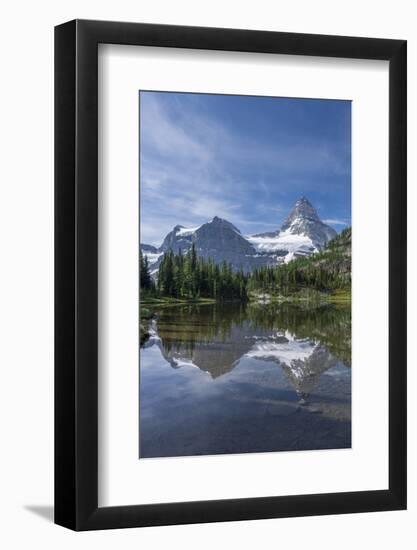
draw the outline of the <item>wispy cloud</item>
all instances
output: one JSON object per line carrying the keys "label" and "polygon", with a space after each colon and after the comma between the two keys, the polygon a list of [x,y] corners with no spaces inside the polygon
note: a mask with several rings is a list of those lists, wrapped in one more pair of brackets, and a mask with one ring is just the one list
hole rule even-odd
{"label": "wispy cloud", "polygon": [[337,145],[323,139],[312,140],[307,138],[293,142],[286,137],[284,128],[274,141],[259,132],[255,135],[239,131],[234,126],[204,109],[204,101],[198,95],[168,94],[141,92],[140,111],[141,237],[143,242],[159,244],[164,236],[177,223],[193,226],[202,224],[216,215],[228,219],[247,234],[256,226],[256,230],[261,230],[262,226],[277,227],[281,219],[288,211],[286,196],[286,192],[304,193],[310,189],[316,190],[312,175],[326,173],[334,176],[335,180],[333,187],[336,191],[338,178],[344,174],[346,167]]}

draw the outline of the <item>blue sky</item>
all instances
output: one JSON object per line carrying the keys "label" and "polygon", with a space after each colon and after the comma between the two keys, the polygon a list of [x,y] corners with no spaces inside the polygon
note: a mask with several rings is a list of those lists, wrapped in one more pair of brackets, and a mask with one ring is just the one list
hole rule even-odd
{"label": "blue sky", "polygon": [[141,91],[140,96],[140,166],[141,242],[159,245],[167,233],[177,224],[195,228],[217,215],[235,224],[243,234],[251,234],[278,229],[296,200],[302,195],[306,196],[317,210],[321,219],[339,231],[351,224],[351,103],[346,101],[274,98]]}

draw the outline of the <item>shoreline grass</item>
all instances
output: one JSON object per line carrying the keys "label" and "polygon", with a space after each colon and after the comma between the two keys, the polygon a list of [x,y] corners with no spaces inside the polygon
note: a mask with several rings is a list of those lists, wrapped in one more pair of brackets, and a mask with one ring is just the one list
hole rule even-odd
{"label": "shoreline grass", "polygon": [[139,301],[141,306],[151,306],[176,305],[199,304],[208,304],[217,303],[217,300],[209,298],[193,298],[187,299],[181,298],[167,297],[163,297],[153,298],[147,297]]}
{"label": "shoreline grass", "polygon": [[[250,293],[247,303],[258,304],[260,305],[270,303],[295,303],[293,304],[309,302],[314,303],[320,302],[324,303],[347,304],[351,303],[351,293],[350,289],[339,289],[328,292],[321,292],[314,289],[305,289],[305,288],[285,295],[275,293],[269,290]],[[147,319],[152,317],[152,307],[189,305],[197,305],[238,302],[239,300],[224,301],[211,298],[178,298],[163,296],[159,297],[146,297],[140,301],[141,318]]]}
{"label": "shoreline grass", "polygon": [[300,304],[323,304],[347,305],[351,303],[351,293],[350,289],[340,289],[332,291],[323,292],[312,289],[303,288],[287,294],[278,294],[270,290],[266,290],[261,292],[254,292],[250,294],[248,302],[256,305],[279,304],[287,304],[291,303],[295,305]]}

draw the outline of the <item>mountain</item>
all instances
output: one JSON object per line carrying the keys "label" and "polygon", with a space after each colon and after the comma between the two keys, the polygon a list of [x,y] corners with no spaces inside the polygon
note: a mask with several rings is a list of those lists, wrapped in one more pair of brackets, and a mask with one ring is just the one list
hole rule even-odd
{"label": "mountain", "polygon": [[151,274],[155,274],[159,265],[159,259],[163,256],[163,252],[156,247],[155,246],[141,243],[140,248],[141,253],[148,259],[149,265],[151,268]]}
{"label": "mountain", "polygon": [[262,233],[245,237],[232,223],[216,216],[209,222],[195,228],[187,228],[181,225],[176,225],[165,237],[160,247],[157,248],[151,245],[141,244],[141,252],[147,256],[153,273],[157,271],[162,255],[170,249],[176,254],[180,251],[185,254],[194,242],[198,256],[206,259],[211,258],[218,264],[224,261],[231,264],[233,269],[249,272],[255,268],[267,265],[277,265],[288,262],[298,257],[309,256],[324,249],[328,242],[337,235],[335,230],[321,221],[315,209],[305,197],[300,197],[280,228],[273,232]]}
{"label": "mountain", "polygon": [[196,230],[193,236],[196,248],[197,255],[205,259],[212,258],[218,265],[224,261],[231,264],[233,268],[237,270],[242,269],[246,272],[251,271],[255,264],[254,259],[256,252],[254,248],[233,224],[216,216],[212,221],[204,224]]}
{"label": "mountain", "polygon": [[[351,282],[351,228],[346,228],[326,245],[324,250],[306,257],[300,257],[293,261],[287,263],[274,270],[264,269],[252,273],[251,286],[254,290],[262,289],[262,296],[266,292],[275,292],[278,287],[284,296],[299,294],[299,297],[306,297],[306,293],[316,292],[333,293],[341,301],[350,300]],[[264,280],[268,272],[268,281]]]}
{"label": "mountain", "polygon": [[326,245],[323,251],[303,261],[298,263],[297,268],[301,276],[305,273],[311,272],[314,268],[319,268],[323,275],[329,280],[335,279],[339,287],[350,286],[351,282],[351,228],[346,228]]}
{"label": "mountain", "polygon": [[177,225],[165,237],[156,254],[148,252],[149,245],[141,244],[142,253],[147,256],[152,269],[158,268],[160,257],[170,249],[177,255],[180,251],[185,254],[194,242],[196,249],[197,255],[205,259],[211,258],[218,264],[226,262],[232,265],[233,269],[248,272],[252,270],[255,265],[265,265],[265,261],[258,260],[256,251],[252,244],[248,241],[232,223],[215,216],[211,221],[194,228],[186,228],[181,225]]}
{"label": "mountain", "polygon": [[146,244],[142,244],[141,243],[140,248],[143,254],[152,253],[158,253],[158,250],[156,246]]}
{"label": "mountain", "polygon": [[194,228],[188,229],[181,225],[176,225],[171,232],[167,234],[159,250],[161,252],[167,252],[170,248],[176,254],[178,254],[179,250],[183,252],[187,250],[191,247],[193,241],[193,237],[195,232],[198,228]]}
{"label": "mountain", "polygon": [[305,197],[301,197],[295,204],[293,208],[279,230],[272,232],[263,233],[247,237],[250,243],[251,242],[259,253],[266,253],[270,258],[270,263],[287,263],[297,257],[308,256],[324,249],[328,242],[336,236],[337,232],[332,228],[321,221],[315,209]]}

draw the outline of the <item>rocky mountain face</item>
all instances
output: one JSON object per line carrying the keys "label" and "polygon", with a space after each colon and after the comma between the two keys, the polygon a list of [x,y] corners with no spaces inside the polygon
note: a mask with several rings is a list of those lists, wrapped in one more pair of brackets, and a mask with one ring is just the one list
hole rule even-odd
{"label": "rocky mountain face", "polygon": [[289,231],[295,235],[308,235],[312,241],[314,246],[322,250],[327,242],[336,236],[336,231],[332,228],[321,221],[316,211],[311,204],[305,197],[301,197],[296,203],[293,209],[285,221],[281,228],[281,232]]}
{"label": "rocky mountain face", "polygon": [[315,209],[305,197],[301,197],[295,204],[293,208],[279,230],[272,232],[263,233],[248,237],[248,239],[255,247],[257,251],[269,255],[269,263],[287,263],[297,257],[304,256],[308,256],[316,252],[323,250],[327,243],[338,234],[335,230],[321,221]]}
{"label": "rocky mountain face", "polygon": [[249,272],[255,268],[265,265],[277,265],[288,262],[300,256],[308,256],[324,249],[328,242],[337,235],[335,230],[321,221],[315,209],[305,197],[301,197],[296,203],[281,227],[275,231],[263,233],[251,236],[243,236],[239,230],[231,223],[216,216],[209,222],[195,228],[186,228],[181,225],[177,225],[167,234],[160,247],[156,248],[151,245],[141,244],[141,252],[147,256],[151,267],[154,271],[158,268],[160,260],[164,253],[171,249],[175,253],[181,251],[186,254],[194,242],[198,256],[205,259],[212,258],[216,263],[229,262],[235,270],[241,269],[245,272]]}
{"label": "rocky mountain face", "polygon": [[195,229],[187,229],[180,225],[176,225],[171,232],[167,234],[159,250],[162,252],[166,252],[171,249],[176,254],[178,254],[180,250],[183,252],[187,251],[192,245]]}
{"label": "rocky mountain face", "polygon": [[158,258],[154,259],[155,254],[149,253],[147,249],[150,246],[141,244],[142,253],[148,257],[152,269],[158,266],[163,253],[171,249],[176,255],[180,251],[185,254],[194,242],[196,249],[197,255],[205,259],[212,258],[218,265],[224,261],[231,264],[235,270],[243,269],[247,273],[256,265],[265,265],[257,257],[256,251],[252,244],[247,240],[233,224],[216,216],[210,221],[196,228],[188,229],[180,225],[175,226],[171,232],[167,234],[161,246],[157,250]]}
{"label": "rocky mountain face", "polygon": [[221,263],[225,261],[233,266],[234,269],[242,269],[246,272],[250,271],[254,265],[254,257],[256,253],[255,249],[233,224],[215,216],[212,221],[201,226],[194,234],[194,240],[198,256],[207,259],[212,258],[217,263]]}
{"label": "rocky mountain face", "polygon": [[143,254],[148,254],[146,253],[154,254],[158,253],[158,248],[152,245],[145,244],[141,244],[140,247]]}

